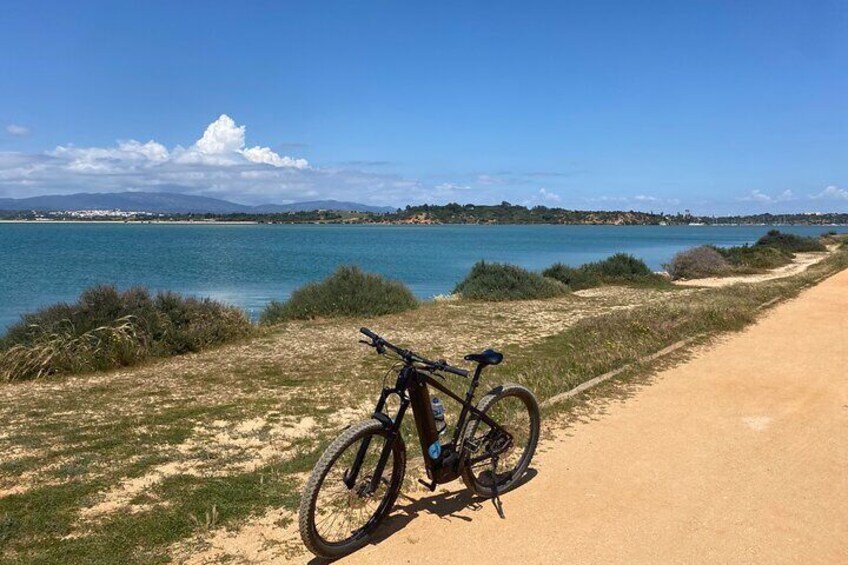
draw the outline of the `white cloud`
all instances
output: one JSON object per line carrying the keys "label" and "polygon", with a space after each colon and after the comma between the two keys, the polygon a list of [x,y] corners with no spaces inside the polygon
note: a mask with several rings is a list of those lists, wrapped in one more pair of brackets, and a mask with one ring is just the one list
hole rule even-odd
{"label": "white cloud", "polygon": [[201,164],[221,166],[229,166],[241,164],[245,161],[281,168],[287,167],[301,169],[309,168],[307,160],[282,156],[267,147],[259,147],[245,148],[245,139],[246,127],[236,125],[235,121],[226,114],[223,114],[208,126],[201,137],[188,149],[176,148],[174,152],[176,161],[185,164]]}
{"label": "white cloud", "polygon": [[435,186],[435,190],[440,193],[451,194],[457,192],[467,191],[472,189],[472,187],[467,185],[462,185],[455,183],[446,182]]}
{"label": "white cloud", "polygon": [[546,202],[552,202],[557,203],[561,200],[559,195],[549,191],[544,188],[540,188],[539,193],[539,197],[541,201]]}
{"label": "white cloud", "polygon": [[665,205],[671,205],[675,206],[680,204],[680,199],[676,198],[663,198],[650,195],[640,194],[633,196],[626,196],[604,195],[595,197],[583,198],[587,202],[593,203],[612,204],[619,206],[648,204]]}
{"label": "white cloud", "polygon": [[207,155],[219,155],[237,152],[243,148],[245,143],[245,126],[236,126],[235,121],[224,113],[218,119],[213,122],[207,127],[202,136],[195,144],[195,148],[200,152]]}
{"label": "white cloud", "polygon": [[544,188],[540,188],[538,192],[534,193],[531,197],[523,201],[522,205],[530,207],[542,205],[555,207],[560,203],[561,199],[559,195]]}
{"label": "white cloud", "polygon": [[814,199],[825,199],[844,200],[848,201],[848,190],[833,185],[829,185],[821,192],[810,197]]}
{"label": "white cloud", "polygon": [[267,147],[257,146],[245,147],[246,128],[223,114],[207,127],[200,138],[187,146],[167,147],[153,140],[145,142],[130,139],[105,147],[79,147],[71,144],[61,145],[47,152],[36,154],[0,152],[0,197],[21,197],[49,194],[80,192],[105,192],[133,190],[202,194],[253,204],[321,198],[349,199],[378,204],[404,204],[410,202],[442,202],[455,198],[469,190],[469,186],[452,183],[433,185],[387,173],[374,173],[361,170],[311,167],[306,159],[281,155]]}
{"label": "white cloud", "polygon": [[295,159],[285,156],[281,156],[267,147],[258,147],[247,148],[241,151],[245,158],[254,163],[262,163],[278,167],[289,167],[303,169],[308,167],[308,162],[304,159]]}
{"label": "white cloud", "polygon": [[657,202],[660,200],[656,197],[648,195],[640,194],[641,195],[637,195],[632,199],[638,202]]}
{"label": "white cloud", "polygon": [[765,193],[757,189],[754,189],[747,195],[738,199],[739,201],[756,202],[766,204],[785,202],[796,200],[796,198],[792,191],[788,189],[774,196]]}
{"label": "white cloud", "polygon": [[8,134],[13,136],[20,137],[26,136],[30,133],[30,129],[28,127],[16,124],[8,124],[5,129]]}

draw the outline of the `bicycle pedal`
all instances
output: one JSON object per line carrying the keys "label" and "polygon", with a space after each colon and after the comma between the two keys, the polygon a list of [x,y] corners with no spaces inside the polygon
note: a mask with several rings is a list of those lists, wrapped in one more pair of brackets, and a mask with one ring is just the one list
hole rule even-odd
{"label": "bicycle pedal", "polygon": [[434,492],[436,488],[437,484],[435,481],[433,481],[429,483],[421,479],[418,479],[418,482],[422,485],[426,487],[430,492]]}

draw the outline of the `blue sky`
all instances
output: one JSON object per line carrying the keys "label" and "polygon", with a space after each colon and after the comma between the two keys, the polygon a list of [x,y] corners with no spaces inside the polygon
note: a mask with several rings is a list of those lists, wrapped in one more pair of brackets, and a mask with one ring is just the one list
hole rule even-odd
{"label": "blue sky", "polygon": [[80,191],[151,190],[176,191],[254,203],[331,198],[386,204],[505,201],[586,209],[690,210],[701,213],[848,210],[848,6],[843,2],[426,2],[44,2],[4,1],[0,15],[0,198]]}

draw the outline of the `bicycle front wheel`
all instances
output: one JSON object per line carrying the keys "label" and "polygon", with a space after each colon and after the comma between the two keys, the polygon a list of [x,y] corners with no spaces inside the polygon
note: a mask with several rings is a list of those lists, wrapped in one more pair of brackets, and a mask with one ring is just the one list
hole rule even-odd
{"label": "bicycle front wheel", "polygon": [[[366,420],[348,428],[328,447],[314,468],[303,493],[299,509],[299,528],[302,539],[307,548],[317,556],[332,559],[342,557],[365,545],[373,532],[391,509],[398,495],[405,472],[406,456],[403,441],[397,438],[380,477],[373,481],[380,456],[388,440],[388,433],[378,420]],[[352,478],[353,463],[362,449],[364,455],[358,474]]]}

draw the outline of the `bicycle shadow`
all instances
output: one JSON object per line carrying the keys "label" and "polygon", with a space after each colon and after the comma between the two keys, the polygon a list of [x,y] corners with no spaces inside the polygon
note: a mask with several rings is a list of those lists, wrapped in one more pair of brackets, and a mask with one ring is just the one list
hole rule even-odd
{"label": "bicycle shadow", "polygon": [[[454,519],[470,522],[474,519],[459,512],[470,510],[475,513],[483,509],[486,504],[493,504],[492,499],[483,498],[476,495],[466,488],[458,490],[429,493],[414,498],[401,493],[391,514],[377,530],[368,545],[377,545],[399,532],[421,515],[426,514],[431,514],[443,519],[449,520]],[[531,467],[517,483],[515,488],[519,489],[538,475],[538,470]],[[316,557],[309,561],[309,565],[320,565],[333,562],[332,561]],[[503,506],[506,520],[508,518],[508,503]],[[497,509],[493,505],[492,512]]]}

